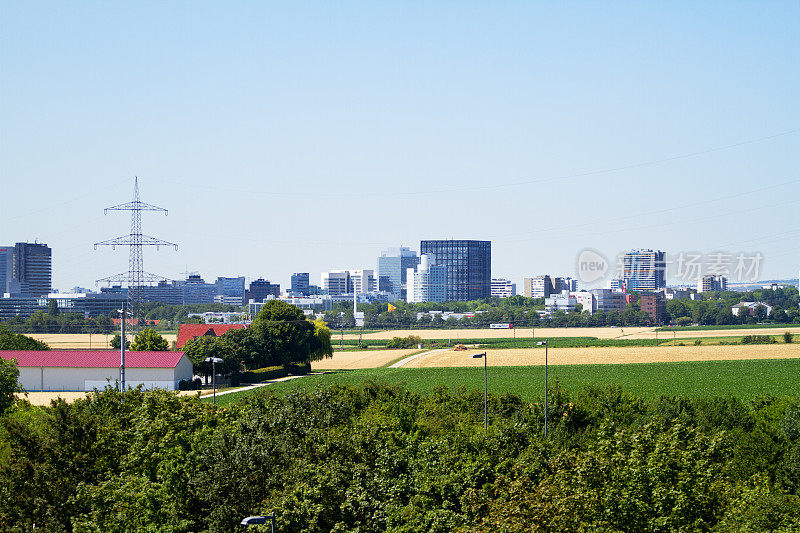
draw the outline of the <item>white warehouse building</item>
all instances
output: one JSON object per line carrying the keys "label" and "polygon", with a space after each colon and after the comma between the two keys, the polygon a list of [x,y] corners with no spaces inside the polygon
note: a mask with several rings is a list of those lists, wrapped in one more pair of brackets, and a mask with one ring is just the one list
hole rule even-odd
{"label": "white warehouse building", "polygon": [[[0,357],[7,360],[16,359],[19,372],[18,382],[27,391],[87,391],[118,385],[120,381],[120,352],[115,350],[45,350],[43,351],[0,351]],[[179,381],[193,379],[193,364],[183,351],[137,352],[126,352],[126,387],[136,387],[140,385],[147,389],[158,388],[177,391]]]}

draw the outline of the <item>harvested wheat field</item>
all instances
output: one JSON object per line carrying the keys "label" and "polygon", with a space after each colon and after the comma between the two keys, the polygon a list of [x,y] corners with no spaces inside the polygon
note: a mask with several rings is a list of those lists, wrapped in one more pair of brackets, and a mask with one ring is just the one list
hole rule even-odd
{"label": "harvested wheat field", "polygon": [[[44,342],[52,349],[111,349],[110,343],[115,333],[105,334],[62,334],[26,333],[25,335]],[[173,334],[161,334],[170,344],[177,339],[177,335]],[[132,340],[133,336],[131,335],[128,340]]]}
{"label": "harvested wheat field", "polygon": [[[532,338],[532,328],[498,329],[487,329],[429,329],[391,330],[368,333],[361,336],[365,340],[382,340],[411,335],[419,336],[425,339],[451,339],[455,342],[459,339]],[[656,328],[644,327],[625,327],[621,328],[605,327],[594,327],[590,328],[535,328],[535,337],[596,337],[602,339],[633,338],[639,334],[651,332]],[[344,335],[344,339],[353,340],[359,339],[357,334]]]}
{"label": "harvested wheat field", "polygon": [[[616,364],[753,359],[779,359],[800,358],[800,344],[772,344],[774,345],[700,346],[619,347],[569,348],[548,349],[548,364],[553,365],[582,364]],[[403,368],[455,367],[484,366],[484,359],[475,359],[470,356],[478,350],[472,350],[468,352],[447,350],[430,352],[406,363]],[[545,361],[545,349],[512,349],[482,350],[487,352],[487,365],[492,366],[512,366],[543,365]]]}
{"label": "harvested wheat field", "polygon": [[92,394],[92,392],[29,392],[27,393],[18,393],[14,395],[19,399],[25,399],[33,405],[40,406],[49,406],[52,401],[60,398],[69,403],[87,397],[87,395]]}
{"label": "harvested wheat field", "polygon": [[408,349],[404,350],[376,350],[350,351],[334,352],[333,358],[312,362],[312,371],[340,369],[356,369],[377,368],[385,365],[395,360],[409,355],[417,351]]}
{"label": "harvested wheat field", "polygon": [[668,340],[676,337],[679,339],[713,337],[736,337],[750,335],[771,335],[769,336],[781,335],[787,331],[800,336],[800,327],[788,323],[785,328],[766,328],[732,329],[698,330],[682,331],[679,329],[668,331],[657,331],[653,330],[634,333],[630,335],[626,335],[625,338],[636,339],[663,339]]}

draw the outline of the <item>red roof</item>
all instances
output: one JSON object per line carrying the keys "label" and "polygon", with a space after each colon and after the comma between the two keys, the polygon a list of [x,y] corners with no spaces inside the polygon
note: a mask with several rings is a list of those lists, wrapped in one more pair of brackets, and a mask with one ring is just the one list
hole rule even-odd
{"label": "red roof", "polygon": [[[16,359],[19,367],[72,367],[115,368],[120,366],[120,352],[116,350],[45,350],[43,351],[0,351],[0,357],[7,360]],[[126,367],[135,368],[175,368],[185,352],[167,351],[126,351]]]}
{"label": "red roof", "polygon": [[201,336],[209,336],[218,337],[230,330],[241,329],[245,328],[246,324],[182,324],[179,329],[177,340],[177,347],[182,348],[188,341]]}

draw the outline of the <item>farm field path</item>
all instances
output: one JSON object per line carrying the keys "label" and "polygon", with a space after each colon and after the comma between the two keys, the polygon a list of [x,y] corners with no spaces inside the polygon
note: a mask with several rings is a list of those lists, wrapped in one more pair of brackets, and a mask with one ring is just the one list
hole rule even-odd
{"label": "farm field path", "polygon": [[[756,359],[785,359],[800,358],[800,344],[774,344],[770,345],[733,345],[687,346],[631,347],[550,348],[548,352],[548,364],[553,365],[594,364],[616,364]],[[472,352],[447,350],[426,353],[404,364],[404,368],[459,367],[483,366],[483,360],[470,358]],[[534,349],[504,349],[486,350],[488,366],[511,366],[544,365],[545,359],[545,350],[541,348]]]}

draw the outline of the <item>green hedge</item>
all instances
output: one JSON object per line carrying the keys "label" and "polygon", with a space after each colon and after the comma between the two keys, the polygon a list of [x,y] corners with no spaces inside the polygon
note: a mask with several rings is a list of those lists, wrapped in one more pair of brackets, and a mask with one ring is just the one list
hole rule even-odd
{"label": "green hedge", "polygon": [[245,372],[240,375],[240,383],[259,383],[284,377],[289,374],[288,370],[281,366],[272,366]]}

